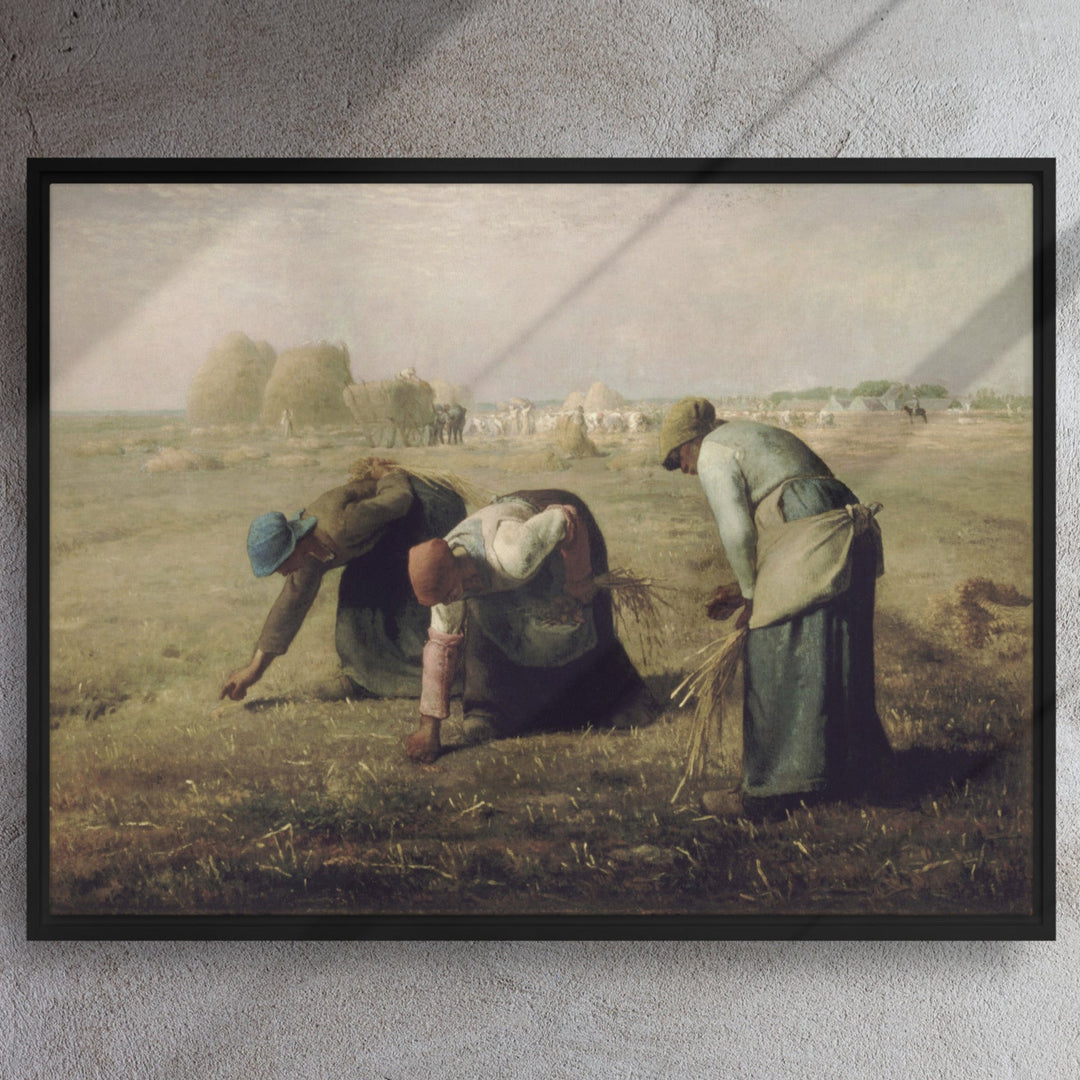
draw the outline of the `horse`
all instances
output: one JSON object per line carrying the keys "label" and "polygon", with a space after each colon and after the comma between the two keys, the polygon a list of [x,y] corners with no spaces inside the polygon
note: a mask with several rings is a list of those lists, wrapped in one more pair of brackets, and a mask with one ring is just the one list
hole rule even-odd
{"label": "horse", "polygon": [[927,415],[924,408],[917,405],[913,407],[910,405],[904,404],[903,411],[909,416],[909,420],[913,425],[915,417],[921,417],[925,424],[927,421]]}

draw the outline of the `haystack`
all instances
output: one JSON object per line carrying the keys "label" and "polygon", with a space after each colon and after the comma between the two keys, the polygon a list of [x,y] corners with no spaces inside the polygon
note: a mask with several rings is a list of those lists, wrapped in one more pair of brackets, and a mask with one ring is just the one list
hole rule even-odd
{"label": "haystack", "polygon": [[628,404],[627,400],[619,393],[600,382],[595,382],[589,389],[584,398],[584,408],[586,412],[598,412],[616,410],[623,408]]}
{"label": "haystack", "polygon": [[244,332],[234,332],[225,336],[210,352],[192,381],[187,400],[187,421],[193,426],[251,422],[259,419],[264,391],[269,380],[274,361],[274,350],[265,342],[254,343]]}
{"label": "haystack", "polygon": [[279,355],[263,396],[260,421],[267,427],[278,425],[285,409],[289,409],[294,424],[300,427],[332,427],[352,424],[352,417],[343,399],[343,389],[353,383],[348,351],[344,344],[336,345],[321,342],[289,349]]}
{"label": "haystack", "polygon": [[588,436],[583,428],[574,422],[573,417],[560,417],[555,433],[557,446],[559,451],[563,456],[571,458],[585,458],[602,456],[600,451]]}
{"label": "haystack", "polygon": [[585,395],[579,391],[573,391],[567,397],[562,406],[562,411],[572,411],[580,407],[584,408],[585,400]]}

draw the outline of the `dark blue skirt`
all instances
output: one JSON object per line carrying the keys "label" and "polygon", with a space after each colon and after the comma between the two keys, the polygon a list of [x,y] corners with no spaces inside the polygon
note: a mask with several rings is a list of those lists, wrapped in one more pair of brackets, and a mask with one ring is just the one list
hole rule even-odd
{"label": "dark blue skirt", "polygon": [[[841,798],[860,794],[872,785],[889,749],[875,705],[873,624],[877,555],[872,536],[865,534],[853,542],[851,587],[838,597],[782,623],[752,631],[747,635],[745,674],[743,793],[754,797],[821,792]],[[843,483],[834,479],[803,479],[791,481],[781,497],[780,509],[786,521],[807,517],[859,501]]]}
{"label": "dark blue skirt", "polygon": [[406,515],[389,525],[373,549],[345,565],[339,587],[335,639],[342,670],[358,686],[377,697],[418,698],[420,694],[423,650],[431,617],[430,609],[417,603],[408,575],[408,551],[411,546],[446,534],[466,516],[466,507],[460,496],[448,489],[411,478],[410,482],[416,497]]}

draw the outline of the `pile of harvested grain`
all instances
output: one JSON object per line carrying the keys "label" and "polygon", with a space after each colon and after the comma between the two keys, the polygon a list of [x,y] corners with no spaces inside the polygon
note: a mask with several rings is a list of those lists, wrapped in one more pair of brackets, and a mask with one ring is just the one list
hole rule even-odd
{"label": "pile of harvested grain", "polygon": [[270,378],[274,360],[273,349],[265,342],[254,343],[245,333],[235,332],[227,335],[212,349],[191,383],[187,404],[187,420],[190,425],[213,425],[256,421],[259,417],[265,388]]}
{"label": "pile of harvested grain", "polygon": [[258,460],[266,459],[269,455],[268,451],[246,446],[240,446],[225,451],[221,457],[225,465],[233,465]]}
{"label": "pile of harvested grain", "polygon": [[343,397],[344,388],[353,382],[348,351],[344,344],[319,343],[290,349],[279,355],[263,394],[261,414],[262,423],[268,427],[278,426],[285,409],[290,410],[293,424],[300,427],[328,427],[350,425],[352,417]]}
{"label": "pile of harvested grain", "polygon": [[563,456],[571,458],[584,458],[601,456],[601,452],[588,436],[583,428],[574,422],[573,417],[560,417],[555,432],[556,442],[558,450]]}
{"label": "pile of harvested grain", "polygon": [[219,469],[225,467],[221,459],[196,450],[163,447],[141,467],[151,473],[196,471]]}
{"label": "pile of harvested grain", "polygon": [[627,400],[618,392],[608,387],[603,382],[595,382],[589,389],[584,398],[583,405],[586,412],[596,412],[617,410],[627,405]]}
{"label": "pile of harvested grain", "polygon": [[939,597],[931,602],[932,622],[943,633],[950,645],[974,652],[989,662],[1021,659],[1027,656],[1031,647],[1033,619],[1032,600],[1018,591],[1014,586],[1000,584],[986,578],[976,577],[961,582],[946,597]]}

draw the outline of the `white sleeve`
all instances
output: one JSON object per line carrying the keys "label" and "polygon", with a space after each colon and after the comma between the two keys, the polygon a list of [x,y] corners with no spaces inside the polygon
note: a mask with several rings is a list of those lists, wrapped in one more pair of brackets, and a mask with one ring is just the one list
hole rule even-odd
{"label": "white sleeve", "polygon": [[523,522],[507,519],[499,522],[491,547],[491,552],[503,575],[522,581],[527,581],[537,572],[544,559],[565,539],[567,532],[566,516],[561,506],[553,506]]}
{"label": "white sleeve", "polygon": [[465,614],[465,606],[464,601],[457,601],[450,604],[435,604],[431,610],[431,628],[446,634],[453,634],[460,633],[464,624]]}
{"label": "white sleeve", "polygon": [[727,559],[738,581],[742,595],[747,598],[753,598],[756,575],[756,533],[745,480],[736,450],[706,440],[702,445],[698,463],[698,475],[716,521]]}

